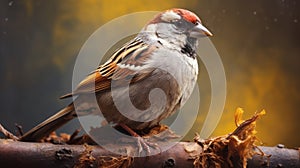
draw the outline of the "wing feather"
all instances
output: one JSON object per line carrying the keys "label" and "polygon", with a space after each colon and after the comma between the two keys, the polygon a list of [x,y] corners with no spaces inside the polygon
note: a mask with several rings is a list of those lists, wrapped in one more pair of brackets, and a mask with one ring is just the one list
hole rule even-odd
{"label": "wing feather", "polygon": [[[111,80],[130,80],[131,83],[140,81],[150,75],[153,70],[152,68],[146,69],[140,68],[145,65],[147,60],[152,55],[150,54],[158,48],[155,46],[144,43],[142,40],[137,38],[124,45],[123,47],[116,51],[108,61],[102,65],[101,65],[78,84],[77,88],[73,92],[62,96],[61,98],[65,98],[81,94],[90,93],[94,93],[110,89],[111,85]],[[141,71],[137,71],[138,67]],[[122,85],[122,82],[119,83]]]}

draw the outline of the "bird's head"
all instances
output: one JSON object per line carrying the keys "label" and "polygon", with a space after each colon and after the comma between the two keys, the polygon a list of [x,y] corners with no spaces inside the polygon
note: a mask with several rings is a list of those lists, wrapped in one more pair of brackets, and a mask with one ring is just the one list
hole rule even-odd
{"label": "bird's head", "polygon": [[154,19],[149,22],[145,28],[148,31],[154,31],[159,35],[166,36],[170,36],[174,38],[174,36],[181,35],[185,35],[192,38],[199,38],[208,36],[212,36],[212,34],[207,28],[203,26],[201,21],[197,15],[190,11],[183,9],[176,8],[168,10],[167,10],[157,15]]}
{"label": "bird's head", "polygon": [[212,34],[207,28],[203,26],[201,21],[197,15],[190,11],[183,9],[174,8],[174,9],[167,10],[161,13],[156,16],[147,24],[139,35],[142,39],[146,39],[150,42],[155,42],[164,43],[165,46],[172,49],[177,48],[181,48],[185,51],[186,50],[192,56],[197,46],[197,39],[203,37],[212,36]]}

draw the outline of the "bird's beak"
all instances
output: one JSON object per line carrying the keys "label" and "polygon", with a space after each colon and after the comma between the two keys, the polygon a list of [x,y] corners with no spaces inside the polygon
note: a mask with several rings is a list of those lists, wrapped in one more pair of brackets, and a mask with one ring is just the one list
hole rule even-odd
{"label": "bird's beak", "polygon": [[200,23],[194,27],[190,30],[190,36],[196,38],[206,37],[209,36],[213,36],[213,34],[205,27],[201,24]]}

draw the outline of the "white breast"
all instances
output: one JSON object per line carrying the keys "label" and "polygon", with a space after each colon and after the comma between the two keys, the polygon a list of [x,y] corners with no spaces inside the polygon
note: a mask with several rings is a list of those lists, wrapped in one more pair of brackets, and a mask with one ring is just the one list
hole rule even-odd
{"label": "white breast", "polygon": [[196,83],[198,72],[198,65],[197,60],[182,54],[180,51],[161,48],[154,53],[153,52],[152,58],[147,61],[145,68],[147,67],[152,68],[158,68],[168,72],[176,79],[181,91],[182,95],[182,105],[185,103],[190,96],[194,88],[195,83]]}

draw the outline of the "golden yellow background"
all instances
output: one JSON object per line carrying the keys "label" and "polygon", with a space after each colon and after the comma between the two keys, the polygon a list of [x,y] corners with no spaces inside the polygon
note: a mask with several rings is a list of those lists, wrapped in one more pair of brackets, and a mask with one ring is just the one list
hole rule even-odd
{"label": "golden yellow background", "polygon": [[[0,122],[13,131],[15,123],[21,124],[26,131],[68,103],[68,100],[57,100],[60,95],[70,92],[71,88],[72,70],[77,54],[87,38],[99,27],[114,18],[134,12],[143,11],[160,11],[175,7],[185,8],[195,12],[203,21],[204,25],[210,29],[214,35],[211,39],[218,51],[223,61],[227,77],[227,97],[226,104],[222,118],[213,136],[229,133],[235,128],[233,115],[236,107],[243,107],[248,118],[255,112],[264,109],[268,114],[258,121],[258,137],[267,145],[271,146],[282,143],[290,147],[299,146],[300,139],[299,128],[299,112],[298,105],[300,101],[299,90],[300,54],[300,25],[299,2],[290,0],[242,1],[235,0],[228,2],[217,0],[210,1],[198,0],[181,1],[177,0],[118,0],[67,0],[61,1],[57,0],[47,1],[19,0],[21,1],[2,1],[0,9],[1,13],[1,29],[0,33],[1,51],[0,73],[1,77],[0,98],[1,111],[0,116]],[[208,78],[202,65],[200,69],[200,90],[204,97],[200,105],[202,111],[206,111],[209,100],[208,91],[211,87],[207,83]],[[195,132],[199,132],[206,112],[200,114],[195,125],[185,138],[191,140]],[[69,126],[69,130],[77,129]]]}

